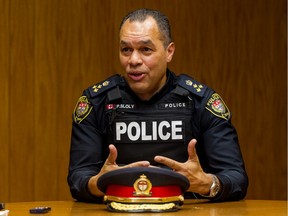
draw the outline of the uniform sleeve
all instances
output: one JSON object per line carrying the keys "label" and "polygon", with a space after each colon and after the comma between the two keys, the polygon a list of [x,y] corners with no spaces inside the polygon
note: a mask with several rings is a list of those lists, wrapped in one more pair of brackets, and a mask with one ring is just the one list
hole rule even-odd
{"label": "uniform sleeve", "polygon": [[[231,122],[231,116],[229,111],[224,102],[219,95],[215,94],[210,99],[214,97],[210,102],[214,104],[209,104],[209,100],[205,105],[205,107],[202,111],[201,118],[201,131],[198,144],[197,145],[197,151],[203,169],[207,173],[213,173],[218,177],[222,184],[222,192],[216,196],[212,201],[226,201],[239,200],[244,198],[246,194],[248,185],[248,180],[238,140],[237,132]],[[217,102],[215,95],[219,98]]]}
{"label": "uniform sleeve", "polygon": [[73,115],[73,119],[71,139],[70,155],[69,172],[67,178],[71,193],[73,198],[79,201],[90,202],[102,202],[102,197],[96,197],[90,194],[87,188],[88,182],[91,177],[97,174],[100,170],[103,164],[103,158],[107,158],[103,154],[104,150],[103,143],[103,137],[100,131],[97,129],[95,109],[87,98],[86,96],[82,96],[77,103]]}

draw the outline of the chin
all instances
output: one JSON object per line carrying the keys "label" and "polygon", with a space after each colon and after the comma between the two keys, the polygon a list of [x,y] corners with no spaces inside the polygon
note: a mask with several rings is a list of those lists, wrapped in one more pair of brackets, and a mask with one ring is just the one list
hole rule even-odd
{"label": "chin", "polygon": [[146,88],[142,85],[140,85],[142,86],[133,84],[131,85],[130,86],[130,87],[135,94],[139,96],[141,95],[145,95],[149,94],[147,92],[147,88]]}
{"label": "chin", "polygon": [[139,86],[138,86],[133,85],[129,87],[133,90],[134,93],[139,94],[145,94],[146,91],[145,90],[143,87],[139,87]]}

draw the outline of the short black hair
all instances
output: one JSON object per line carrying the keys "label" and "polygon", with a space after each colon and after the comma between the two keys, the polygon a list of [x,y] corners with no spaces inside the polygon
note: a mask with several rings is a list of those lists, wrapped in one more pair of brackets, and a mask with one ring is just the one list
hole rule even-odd
{"label": "short black hair", "polygon": [[160,32],[161,33],[163,37],[163,41],[164,47],[167,47],[172,41],[171,30],[168,17],[159,11],[150,9],[142,8],[143,9],[139,9],[132,11],[125,16],[122,21],[120,25],[120,30],[125,22],[128,20],[131,22],[137,21],[142,22],[144,22],[148,17],[152,17],[156,22]]}

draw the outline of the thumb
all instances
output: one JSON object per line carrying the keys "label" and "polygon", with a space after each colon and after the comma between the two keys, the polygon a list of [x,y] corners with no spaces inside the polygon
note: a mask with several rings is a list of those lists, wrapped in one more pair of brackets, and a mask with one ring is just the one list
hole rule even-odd
{"label": "thumb", "polygon": [[112,144],[110,144],[109,147],[110,154],[108,156],[105,163],[107,165],[111,165],[116,164],[117,155],[117,151],[116,147]]}
{"label": "thumb", "polygon": [[196,139],[192,139],[189,143],[188,146],[188,150],[189,160],[196,161],[198,161],[198,157],[196,152],[196,148],[195,148],[197,141]]}

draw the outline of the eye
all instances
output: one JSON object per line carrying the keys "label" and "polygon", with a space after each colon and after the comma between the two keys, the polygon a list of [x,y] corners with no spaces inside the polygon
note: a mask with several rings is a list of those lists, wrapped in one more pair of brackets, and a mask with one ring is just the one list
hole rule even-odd
{"label": "eye", "polygon": [[152,53],[153,51],[151,48],[147,47],[143,47],[142,50],[143,53],[148,54]]}
{"label": "eye", "polygon": [[128,47],[124,47],[122,48],[121,49],[121,53],[123,53],[125,55],[129,55],[132,51],[132,49]]}

